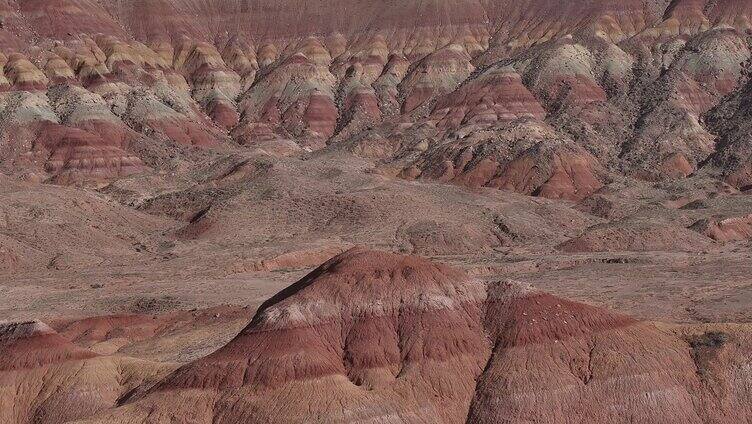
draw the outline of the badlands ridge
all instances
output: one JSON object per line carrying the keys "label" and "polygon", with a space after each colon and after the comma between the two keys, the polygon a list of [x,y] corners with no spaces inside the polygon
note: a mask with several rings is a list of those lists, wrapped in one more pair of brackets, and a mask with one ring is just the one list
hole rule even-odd
{"label": "badlands ridge", "polygon": [[522,283],[506,281],[481,282],[456,269],[417,258],[354,248],[333,258],[265,302],[248,325],[226,345],[210,355],[173,370],[168,366],[122,357],[104,357],[75,346],[40,321],[1,325],[2,356],[0,379],[7,388],[0,398],[5,422],[155,423],[324,422],[443,422],[447,423],[588,422],[702,423],[741,422],[749,419],[749,331],[701,331],[680,327],[665,329],[619,314],[547,294]]}
{"label": "badlands ridge", "polygon": [[745,0],[431,0],[427,1],[85,0],[0,0],[0,423],[387,423],[739,423],[752,421],[752,43],[752,2]]}

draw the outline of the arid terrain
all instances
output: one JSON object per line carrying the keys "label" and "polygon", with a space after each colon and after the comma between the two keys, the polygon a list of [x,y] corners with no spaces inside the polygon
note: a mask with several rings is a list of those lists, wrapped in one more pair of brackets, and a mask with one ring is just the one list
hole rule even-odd
{"label": "arid terrain", "polygon": [[470,423],[645,423],[668,424],[752,423],[752,0],[326,0],[0,0],[0,424]]}

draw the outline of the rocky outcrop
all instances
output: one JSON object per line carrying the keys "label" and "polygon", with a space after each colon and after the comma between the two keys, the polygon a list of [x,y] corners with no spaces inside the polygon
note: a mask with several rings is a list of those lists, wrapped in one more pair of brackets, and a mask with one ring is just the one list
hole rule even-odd
{"label": "rocky outcrop", "polygon": [[458,89],[450,94],[443,96],[436,105],[431,115],[431,119],[436,120],[439,127],[446,128],[456,128],[462,126],[474,124],[491,124],[501,121],[512,121],[524,117],[542,119],[546,117],[546,112],[522,83],[521,77],[511,68],[499,68],[495,67],[484,72],[479,76],[465,83]]}
{"label": "rocky outcrop", "polygon": [[405,113],[409,113],[428,102],[438,95],[445,94],[452,91],[471,74],[475,68],[471,63],[471,58],[462,45],[453,44],[430,54],[412,66],[400,84],[399,89],[403,98],[401,110]]}
{"label": "rocky outcrop", "polygon": [[708,218],[702,219],[693,224],[690,228],[719,242],[727,242],[748,240],[752,239],[752,215],[745,216],[719,217]]}
{"label": "rocky outcrop", "polygon": [[431,178],[473,187],[486,186],[531,195],[572,200],[579,200],[591,194],[603,185],[604,172],[596,159],[586,151],[569,140],[561,139],[546,125],[536,120],[521,120],[470,133],[461,139],[450,138],[425,149],[415,162],[401,172],[402,178]]}
{"label": "rocky outcrop", "polygon": [[4,74],[7,79],[13,88],[20,91],[32,91],[43,90],[47,87],[48,80],[44,73],[33,64],[23,55],[16,53],[8,56],[7,61],[4,65]]}
{"label": "rocky outcrop", "polygon": [[38,149],[36,154],[43,154],[47,156],[44,166],[45,171],[53,176],[52,180],[58,183],[72,183],[84,181],[107,181],[111,179],[144,171],[146,168],[138,157],[129,154],[116,145],[112,145],[99,134],[107,135],[106,131],[95,133],[75,128],[63,126],[53,123],[46,123],[41,125],[36,135]]}

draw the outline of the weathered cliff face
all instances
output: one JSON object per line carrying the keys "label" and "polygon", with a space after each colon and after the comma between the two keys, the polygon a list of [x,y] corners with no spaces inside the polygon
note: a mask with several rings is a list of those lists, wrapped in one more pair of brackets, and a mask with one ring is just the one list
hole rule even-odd
{"label": "weathered cliff face", "polygon": [[[310,150],[341,146],[351,151],[369,150],[361,145],[376,137],[389,139],[395,147],[381,154],[391,169],[402,168],[406,177],[422,176],[557,198],[582,198],[608,181],[608,172],[652,180],[682,178],[699,171],[730,176],[745,172],[745,166],[708,158],[728,156],[726,145],[715,141],[732,136],[705,124],[704,116],[726,96],[741,95],[750,53],[748,37],[752,7],[745,1],[573,1],[431,1],[394,6],[373,2],[262,3],[243,1],[58,1],[5,1],[2,5],[0,97],[3,169],[32,169],[38,178],[60,183],[103,182],[161,165],[143,149],[181,150],[192,146],[215,149],[262,145],[278,154],[294,154],[291,144]],[[491,131],[503,138],[514,138],[514,131],[502,125],[523,119],[548,129],[552,138],[569,147],[546,154],[535,152],[455,162],[450,176],[432,171],[460,152],[448,153],[479,131]],[[534,182],[515,181],[520,169],[536,168]],[[732,176],[727,181],[743,187],[745,178]]]}
{"label": "weathered cliff face", "polygon": [[178,369],[143,396],[136,397],[109,414],[85,422],[161,423],[181,420],[228,423],[252,420],[268,422],[394,422],[581,422],[735,422],[749,418],[748,391],[751,376],[742,364],[749,362],[748,336],[710,333],[679,336],[635,319],[550,295],[516,282],[480,282],[457,270],[421,259],[356,248],[337,256],[263,304],[249,325],[233,340],[215,353]]}

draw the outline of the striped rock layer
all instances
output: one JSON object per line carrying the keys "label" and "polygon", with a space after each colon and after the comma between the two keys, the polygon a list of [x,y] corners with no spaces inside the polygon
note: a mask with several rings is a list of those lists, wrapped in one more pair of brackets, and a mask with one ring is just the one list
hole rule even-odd
{"label": "striped rock layer", "polygon": [[418,258],[355,248],[338,255],[264,303],[251,322],[237,337],[213,354],[178,369],[145,394],[130,401],[110,413],[85,422],[162,423],[180,421],[200,423],[269,422],[375,422],[440,423],[607,422],[683,423],[737,422],[750,418],[749,387],[752,376],[742,364],[749,360],[741,339],[733,340],[711,334],[688,340],[660,330],[651,324],[588,305],[561,299],[516,282],[480,282],[455,269]]}
{"label": "striped rock layer", "polygon": [[[706,116],[734,96],[745,97],[752,6],[741,0],[612,1],[484,0],[432,1],[388,7],[369,1],[328,2],[314,5],[292,0],[270,4],[249,0],[160,0],[151,2],[70,0],[40,1],[0,1],[0,165],[6,173],[22,171],[31,178],[62,184],[97,184],[164,166],[164,157],[193,149],[261,148],[273,154],[287,155],[334,145],[363,153],[372,139],[389,139],[396,147],[381,158],[405,178],[438,178],[472,186],[486,186],[548,197],[579,200],[596,190],[615,173],[651,180],[682,178],[706,171],[741,189],[750,185],[748,137],[739,142],[738,125],[712,126]],[[547,136],[527,139],[509,149],[520,124]],[[732,101],[724,115],[745,123],[746,107]]]}

